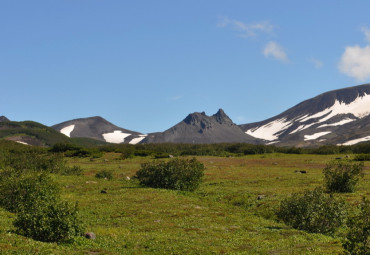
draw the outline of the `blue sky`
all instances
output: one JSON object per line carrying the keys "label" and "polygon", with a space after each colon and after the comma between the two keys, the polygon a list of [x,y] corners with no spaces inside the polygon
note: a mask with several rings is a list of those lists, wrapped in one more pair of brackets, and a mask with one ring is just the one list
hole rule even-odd
{"label": "blue sky", "polygon": [[278,114],[302,101],[327,91],[370,82],[370,1],[317,0],[303,1],[266,0],[254,1],[206,1],[196,0],[179,1],[57,0],[53,1],[47,0],[0,0],[0,114],[17,121],[34,120],[50,126],[71,119],[98,115],[121,127],[145,133],[165,130],[179,122],[191,112],[204,111],[211,116],[221,107],[238,124],[260,121]]}

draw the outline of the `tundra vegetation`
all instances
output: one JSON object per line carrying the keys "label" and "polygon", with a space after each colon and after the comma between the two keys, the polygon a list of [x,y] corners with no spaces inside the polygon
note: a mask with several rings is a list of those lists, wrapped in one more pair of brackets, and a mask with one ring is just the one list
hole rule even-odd
{"label": "tundra vegetation", "polygon": [[[116,145],[86,146],[66,144],[56,144],[50,148],[31,147],[0,139],[0,254],[130,254],[369,254],[369,216],[370,164],[366,155],[370,152],[370,145],[344,146],[327,146],[313,149],[281,148],[271,146],[239,144],[193,145],[180,144]],[[364,163],[351,191],[329,190],[324,169],[329,166],[334,169],[341,164],[349,164],[351,169],[358,164],[356,160],[360,160]],[[173,186],[153,186],[142,181],[159,168],[166,175],[166,183],[178,183]],[[184,180],[188,171],[199,177],[186,189],[177,180]],[[84,231],[96,233],[96,240],[87,239],[83,236]],[[103,173],[110,173],[113,178],[95,178]]]}

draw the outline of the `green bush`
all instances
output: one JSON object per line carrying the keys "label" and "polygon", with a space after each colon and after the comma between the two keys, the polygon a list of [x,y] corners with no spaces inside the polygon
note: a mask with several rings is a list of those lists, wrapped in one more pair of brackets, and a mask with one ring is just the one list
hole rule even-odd
{"label": "green bush", "polygon": [[283,221],[288,225],[294,228],[314,233],[330,234],[334,232],[336,228],[337,228],[343,224],[346,216],[346,210],[344,202],[337,200],[331,195],[325,194],[322,188],[317,188],[312,191],[306,191],[302,194],[293,194],[291,197],[287,198],[281,202],[279,210],[277,212],[277,217]]}
{"label": "green bush", "polygon": [[140,170],[136,174],[141,184],[149,187],[170,189],[192,191],[196,189],[200,184],[202,180],[204,173],[204,165],[198,161],[194,158],[190,160],[176,159],[166,162],[155,162],[142,164]]}
{"label": "green bush", "polygon": [[81,167],[79,166],[74,166],[70,167],[67,166],[63,169],[64,170],[59,173],[62,175],[74,175],[79,176],[83,175],[83,171]]}
{"label": "green bush", "polygon": [[62,242],[67,241],[83,233],[83,225],[79,217],[77,205],[71,205],[66,202],[57,202],[59,201],[47,202],[37,200],[30,206],[21,208],[21,210],[17,213],[16,218],[13,224],[15,227],[18,234],[35,239],[36,240],[47,242]]}
{"label": "green bush", "polygon": [[356,161],[370,161],[370,154],[359,154],[355,156],[354,159]]}
{"label": "green bush", "polygon": [[14,212],[18,211],[22,207],[26,207],[30,206],[37,201],[51,202],[59,199],[60,191],[58,187],[54,182],[48,175],[44,173],[32,174],[24,174],[20,175],[16,172],[11,169],[9,169],[0,173],[0,205],[9,211]]}
{"label": "green bush", "polygon": [[113,176],[112,171],[104,170],[100,170],[102,171],[97,172],[95,176],[97,178],[103,179],[107,179],[109,180],[113,179]]}
{"label": "green bush", "polygon": [[350,217],[347,225],[348,227],[348,231],[345,242],[342,245],[345,250],[347,254],[360,255],[366,255],[370,254],[370,241],[369,237],[370,227],[370,202],[364,198],[362,203],[360,207],[359,213],[353,217]]}
{"label": "green bush", "polygon": [[363,176],[363,172],[364,166],[363,162],[353,163],[347,160],[336,160],[328,163],[323,171],[324,175],[325,186],[329,192],[338,192],[342,193],[347,192],[353,192],[356,184],[361,176]]}

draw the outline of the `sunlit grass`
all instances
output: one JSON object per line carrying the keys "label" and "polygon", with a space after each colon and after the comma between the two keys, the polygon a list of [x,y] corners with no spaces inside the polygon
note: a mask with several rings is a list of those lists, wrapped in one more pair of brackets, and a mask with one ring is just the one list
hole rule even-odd
{"label": "sunlit grass", "polygon": [[[107,153],[101,158],[91,160],[87,158],[81,159],[77,158],[69,159],[69,164],[81,166],[84,171],[84,176],[52,176],[61,185],[64,199],[78,202],[80,210],[88,230],[97,234],[97,240],[88,240],[80,236],[71,244],[42,243],[14,234],[12,224],[15,215],[0,209],[0,254],[184,254],[338,254],[341,250],[341,237],[337,235],[332,237],[295,230],[277,221],[274,212],[282,199],[292,193],[315,188],[323,183],[322,170],[327,162],[337,156],[271,154],[239,157],[197,157],[206,167],[204,181],[196,192],[185,192],[141,187],[133,177],[141,163],[151,161],[151,158],[135,158],[123,160],[115,153]],[[354,193],[341,195],[350,204],[360,201],[362,196],[370,196],[369,169],[367,162],[366,174]],[[113,170],[113,180],[95,179],[95,174],[102,170]],[[306,170],[306,174],[296,173],[295,170]],[[104,189],[108,193],[100,193]]]}

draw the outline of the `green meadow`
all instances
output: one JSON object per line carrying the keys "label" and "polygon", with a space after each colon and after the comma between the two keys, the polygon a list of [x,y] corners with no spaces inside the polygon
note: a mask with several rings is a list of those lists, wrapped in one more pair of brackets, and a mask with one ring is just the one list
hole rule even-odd
{"label": "green meadow", "polygon": [[[323,169],[327,162],[346,155],[288,154],[278,153],[221,157],[222,156],[195,156],[205,167],[203,182],[198,189],[192,192],[148,188],[140,185],[137,179],[133,178],[142,163],[167,159],[155,159],[151,156],[136,156],[124,159],[121,153],[105,152],[99,157],[66,157],[68,166],[80,166],[84,174],[80,176],[65,176],[51,173],[52,178],[61,186],[63,199],[78,203],[80,215],[85,225],[85,232],[94,232],[97,238],[93,240],[80,236],[67,243],[49,243],[37,241],[16,234],[12,223],[16,215],[0,208],[0,254],[7,254],[338,254],[343,252],[341,244],[346,228],[342,227],[332,236],[309,233],[291,228],[278,220],[275,214],[281,200],[292,194],[323,185]],[[354,193],[334,194],[344,199],[350,208],[356,207],[361,201],[362,197],[370,198],[370,163],[365,161],[365,175],[359,182]],[[112,180],[95,178],[96,173],[103,170],[112,171],[113,176]],[[193,156],[177,156],[181,158],[189,159]],[[307,173],[296,173],[304,169]]]}

